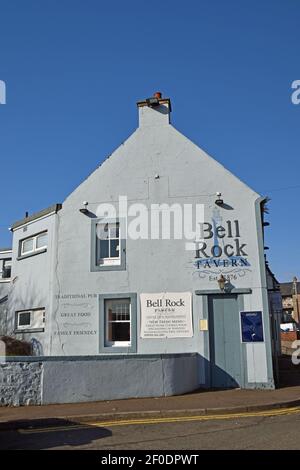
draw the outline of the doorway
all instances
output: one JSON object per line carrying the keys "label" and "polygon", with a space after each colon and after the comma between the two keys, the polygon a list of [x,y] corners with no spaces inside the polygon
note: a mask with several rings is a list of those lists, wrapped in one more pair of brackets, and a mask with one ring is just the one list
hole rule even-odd
{"label": "doorway", "polygon": [[210,357],[210,376],[212,388],[237,388],[242,386],[243,377],[242,372],[240,329],[239,308],[237,295],[231,294],[218,295],[208,295],[209,329]]}

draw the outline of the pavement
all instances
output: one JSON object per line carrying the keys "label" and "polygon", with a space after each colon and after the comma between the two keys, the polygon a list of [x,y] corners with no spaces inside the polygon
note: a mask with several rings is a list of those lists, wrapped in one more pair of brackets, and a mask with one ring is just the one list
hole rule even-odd
{"label": "pavement", "polygon": [[199,391],[185,395],[155,398],[142,398],[95,402],[84,403],[15,407],[0,407],[0,430],[24,428],[35,426],[41,426],[45,420],[48,425],[55,424],[58,420],[71,421],[81,423],[100,420],[129,419],[148,417],[160,417],[188,415],[206,415],[250,412],[300,406],[300,386],[294,386],[270,391],[258,390],[239,390],[241,389],[210,391]]}
{"label": "pavement", "polygon": [[99,421],[127,419],[167,417],[174,416],[213,415],[242,413],[295,407],[300,406],[300,366],[291,366],[290,358],[281,360],[281,388],[274,390],[243,390],[239,389],[221,390],[199,390],[184,395],[154,398],[138,398],[108,401],[82,403],[15,407],[0,407],[0,430],[27,428],[43,425],[43,422],[54,425],[60,420],[67,422],[85,423]]}

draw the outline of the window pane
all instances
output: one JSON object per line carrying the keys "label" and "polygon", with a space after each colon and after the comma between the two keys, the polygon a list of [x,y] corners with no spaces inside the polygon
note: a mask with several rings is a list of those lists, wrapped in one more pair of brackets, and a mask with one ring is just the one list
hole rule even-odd
{"label": "window pane", "polygon": [[119,223],[115,223],[117,224],[111,224],[109,225],[110,231],[110,238],[119,238]]}
{"label": "window pane", "polygon": [[101,240],[104,240],[109,238],[109,231],[108,224],[97,224],[97,228],[96,232],[97,234],[97,238]]}
{"label": "window pane", "polygon": [[109,257],[109,240],[100,240],[100,259],[107,258]]}
{"label": "window pane", "polygon": [[39,310],[33,310],[31,313],[31,328],[44,328],[44,322],[45,310],[43,309]]}
{"label": "window pane", "polygon": [[37,236],[36,242],[36,246],[37,250],[39,248],[46,247],[47,245],[47,233],[43,233],[43,234]]}
{"label": "window pane", "polygon": [[30,325],[30,321],[31,313],[29,312],[18,313],[18,324],[19,326],[23,326]]}
{"label": "window pane", "polygon": [[107,337],[106,340],[111,343],[116,342],[130,342],[130,299],[117,299],[115,300],[109,300],[105,302],[106,314],[106,332]]}
{"label": "window pane", "polygon": [[112,325],[111,332],[111,339],[108,340],[110,341],[126,341],[126,342],[130,341],[130,322],[117,322],[110,324]]}
{"label": "window pane", "polygon": [[33,238],[29,238],[31,239],[24,240],[22,243],[22,253],[26,253],[32,251],[33,251]]}
{"label": "window pane", "polygon": [[118,258],[119,256],[120,251],[119,250],[119,240],[111,240],[110,243],[110,257]]}

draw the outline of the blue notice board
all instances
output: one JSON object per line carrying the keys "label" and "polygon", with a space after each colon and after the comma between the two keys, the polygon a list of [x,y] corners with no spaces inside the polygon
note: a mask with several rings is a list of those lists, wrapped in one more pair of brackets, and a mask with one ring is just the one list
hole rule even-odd
{"label": "blue notice board", "polygon": [[261,311],[251,311],[247,312],[240,312],[241,318],[241,332],[242,342],[263,342],[264,340],[263,330],[262,313]]}

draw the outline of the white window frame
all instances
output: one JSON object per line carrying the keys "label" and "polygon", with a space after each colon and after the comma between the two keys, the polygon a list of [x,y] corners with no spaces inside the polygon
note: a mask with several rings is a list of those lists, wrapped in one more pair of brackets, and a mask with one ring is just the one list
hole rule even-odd
{"label": "white window frame", "polygon": [[[111,243],[109,243],[113,240],[118,240],[119,245],[118,257],[113,257],[109,256],[104,258],[100,258],[101,252],[98,253],[98,243],[100,252],[101,241],[101,237],[100,239],[96,234],[97,245],[96,249],[97,263],[98,266],[121,266],[121,230],[119,221],[112,222],[103,222],[98,222],[96,228],[97,232],[99,225],[108,226],[108,239],[107,237],[108,243],[109,254],[110,256]],[[111,237],[110,234],[111,226],[117,227],[119,232],[119,237]],[[99,258],[98,256],[99,253]]]}
{"label": "white window frame", "polygon": [[[16,329],[17,331],[26,330],[31,330],[40,329],[44,328],[45,320],[45,309],[43,308],[39,308],[35,309],[30,309],[16,312]],[[42,318],[41,325],[37,327],[33,326],[34,314],[37,310],[38,311],[42,312]],[[30,323],[25,325],[20,325],[20,317],[22,314],[26,314],[27,313],[31,314],[30,315]]]}
{"label": "white window frame", "polygon": [[[33,253],[38,252],[47,248],[47,242],[46,244],[42,246],[37,248],[37,239],[42,235],[48,234],[48,232],[46,231],[44,231],[30,237],[28,237],[20,241],[21,246],[20,253],[21,256],[25,256]],[[28,251],[23,252],[24,243],[30,240],[33,240],[33,249]]]}
{"label": "white window frame", "polygon": [[[107,299],[105,301],[105,310],[104,314],[105,322],[105,346],[112,347],[131,347],[132,329],[132,307],[130,298],[124,297],[125,298]],[[108,339],[109,335],[109,323],[129,323],[129,331],[130,337],[129,341],[111,341]],[[108,321],[108,312],[109,304],[113,303],[118,304],[125,303],[129,305],[129,320],[122,320]]]}

